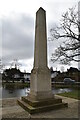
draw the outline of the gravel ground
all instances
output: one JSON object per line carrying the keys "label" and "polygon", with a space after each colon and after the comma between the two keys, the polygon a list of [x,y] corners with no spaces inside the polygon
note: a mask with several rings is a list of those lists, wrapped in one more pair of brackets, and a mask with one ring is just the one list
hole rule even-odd
{"label": "gravel ground", "polygon": [[[68,104],[68,108],[63,108],[58,110],[54,110],[47,112],[39,113],[31,115],[17,104],[17,99],[19,98],[4,99],[2,101],[2,118],[79,118],[80,111],[79,110],[80,101],[79,101],[75,99],[65,97],[59,96],[57,97],[61,97],[63,101],[63,102],[67,102]],[[0,116],[1,114],[1,106],[0,108]]]}

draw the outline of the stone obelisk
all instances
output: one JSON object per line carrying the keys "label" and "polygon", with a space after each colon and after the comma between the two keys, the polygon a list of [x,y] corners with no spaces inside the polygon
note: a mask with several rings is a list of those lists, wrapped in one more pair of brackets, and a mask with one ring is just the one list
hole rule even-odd
{"label": "stone obelisk", "polygon": [[80,37],[80,0],[78,3],[78,15],[79,27],[79,39]]}
{"label": "stone obelisk", "polygon": [[18,99],[18,104],[21,106],[31,114],[39,112],[47,111],[60,108],[65,107],[69,106],[68,105],[67,103],[62,103],[62,99],[58,98],[55,98],[53,94],[52,95],[51,86],[51,76],[50,71],[47,65],[47,41],[46,24],[46,13],[44,9],[40,7],[36,14],[36,18],[35,35],[35,42],[34,59],[34,65],[32,70],[31,73],[30,88],[30,92],[28,96],[26,97],[22,97],[19,101]]}
{"label": "stone obelisk", "polygon": [[80,23],[80,0],[78,3],[78,19]]}
{"label": "stone obelisk", "polygon": [[[80,41],[80,0],[78,3],[78,21],[79,25],[78,26],[79,38],[79,43]],[[80,68],[80,62],[78,63],[78,67]],[[80,48],[78,48],[78,52],[80,53]],[[78,59],[80,60],[80,56],[78,56]]]}
{"label": "stone obelisk", "polygon": [[33,69],[31,73],[30,91],[30,96],[31,98],[36,100],[41,99],[51,98],[53,96],[51,90],[51,80],[50,71],[48,67],[47,66],[47,39],[46,24],[46,12],[43,8],[39,8],[39,9],[36,14],[36,19],[35,34],[36,32],[35,37],[35,44],[34,59],[34,65]]}

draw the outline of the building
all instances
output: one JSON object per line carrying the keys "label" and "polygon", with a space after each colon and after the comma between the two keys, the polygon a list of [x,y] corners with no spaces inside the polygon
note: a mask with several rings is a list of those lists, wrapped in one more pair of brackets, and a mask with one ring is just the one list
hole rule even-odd
{"label": "building", "polygon": [[25,81],[30,81],[30,79],[31,73],[23,73],[23,77]]}
{"label": "building", "polygon": [[70,68],[66,70],[68,71],[61,73],[57,74],[57,75],[54,80],[57,82],[63,82],[64,78],[70,78],[76,81],[76,82],[80,82],[80,72],[77,68],[70,67]]}
{"label": "building", "polygon": [[54,71],[52,67],[50,68],[51,72],[51,78],[52,82],[56,80],[55,79],[58,75],[59,73],[60,75],[60,71]]}

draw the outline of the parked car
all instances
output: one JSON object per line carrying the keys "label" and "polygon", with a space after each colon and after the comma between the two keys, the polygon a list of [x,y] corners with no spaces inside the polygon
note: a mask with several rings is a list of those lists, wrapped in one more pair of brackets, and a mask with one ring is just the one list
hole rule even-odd
{"label": "parked car", "polygon": [[70,78],[64,78],[63,82],[66,84],[74,84],[75,82],[75,80],[73,80]]}

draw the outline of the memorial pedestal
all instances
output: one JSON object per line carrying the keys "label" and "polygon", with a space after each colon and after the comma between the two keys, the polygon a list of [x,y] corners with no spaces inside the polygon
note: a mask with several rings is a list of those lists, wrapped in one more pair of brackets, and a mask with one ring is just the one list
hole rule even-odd
{"label": "memorial pedestal", "polygon": [[66,103],[62,103],[62,99],[58,98],[55,98],[49,99],[50,98],[46,99],[37,101],[39,100],[35,101],[33,101],[30,99],[26,97],[22,97],[21,100],[18,100],[18,103],[20,106],[31,114],[39,113],[40,112],[44,112],[52,110],[60,109],[66,107],[68,107],[68,104]]}

